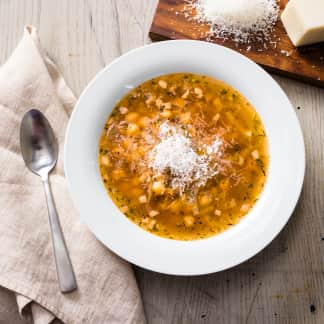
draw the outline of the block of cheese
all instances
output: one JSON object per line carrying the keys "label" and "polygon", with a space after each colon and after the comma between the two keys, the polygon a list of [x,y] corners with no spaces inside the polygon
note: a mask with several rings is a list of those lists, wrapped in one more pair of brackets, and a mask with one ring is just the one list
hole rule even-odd
{"label": "block of cheese", "polygon": [[281,19],[286,30],[288,35],[295,46],[299,46],[311,44],[324,41],[324,0],[290,0],[286,6],[281,16]]}

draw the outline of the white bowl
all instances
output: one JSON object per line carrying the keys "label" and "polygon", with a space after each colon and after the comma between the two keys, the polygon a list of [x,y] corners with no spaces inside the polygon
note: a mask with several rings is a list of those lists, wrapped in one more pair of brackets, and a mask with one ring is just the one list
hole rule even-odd
{"label": "white bowl", "polygon": [[[292,213],[301,191],[305,167],[305,151],[302,133],[297,117],[286,95],[272,78],[260,67],[240,54],[221,46],[199,41],[182,40],[156,43],[133,50],[117,59],[105,68],[95,77],[82,94],[73,112],[68,127],[65,146],[65,171],[73,201],[79,212],[82,219],[99,240],[119,256],[140,267],[163,273],[181,275],[195,275],[211,273],[230,268],[252,257],[270,243],[286,224]],[[114,204],[106,192],[100,176],[98,162],[98,141],[106,120],[116,103],[132,88],[147,80],[160,75],[175,72],[189,72],[208,75],[221,80],[238,90],[251,102],[262,118],[268,136],[270,155],[269,173],[263,193],[253,209],[239,223],[223,233],[210,238],[193,241],[178,241],[159,237],[145,231],[126,218]]]}

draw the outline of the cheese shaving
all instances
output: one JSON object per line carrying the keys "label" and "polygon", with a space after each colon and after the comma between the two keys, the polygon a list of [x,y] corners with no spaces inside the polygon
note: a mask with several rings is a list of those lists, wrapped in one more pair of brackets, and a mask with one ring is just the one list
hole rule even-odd
{"label": "cheese shaving", "polygon": [[149,155],[150,167],[159,174],[169,172],[171,176],[171,188],[179,190],[180,194],[190,187],[198,188],[206,184],[207,180],[215,176],[218,172],[217,168],[215,168],[215,164],[211,167],[210,162],[212,157],[219,152],[221,142],[218,138],[211,146],[205,146],[206,154],[199,155],[193,148],[190,138],[185,136],[184,132],[178,130],[175,126],[171,126],[167,121],[159,127],[159,137],[161,141],[153,148]]}
{"label": "cheese shaving", "polygon": [[215,154],[219,153],[221,145],[223,144],[221,140],[218,138],[210,145],[205,145],[207,154],[212,155],[210,154]]}
{"label": "cheese shaving", "polygon": [[187,8],[196,12],[195,20],[209,24],[210,26],[209,36],[224,39],[231,39],[235,42],[240,43],[249,43],[256,40],[269,40],[272,29],[278,18],[279,7],[277,0],[187,0],[188,4]]}

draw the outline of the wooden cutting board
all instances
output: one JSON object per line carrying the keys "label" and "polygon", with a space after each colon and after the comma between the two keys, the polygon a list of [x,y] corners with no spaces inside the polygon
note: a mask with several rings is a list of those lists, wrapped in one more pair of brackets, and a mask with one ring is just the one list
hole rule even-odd
{"label": "wooden cutting board", "polygon": [[[303,47],[296,49],[291,42],[285,31],[279,18],[278,21],[272,33],[273,43],[267,43],[267,50],[262,44],[258,43],[250,44],[252,46],[242,45],[238,45],[231,41],[224,41],[220,39],[213,39],[209,41],[228,47],[248,57],[268,70],[322,87],[324,87],[324,43]],[[209,29],[207,25],[199,24],[191,18],[194,16],[194,12],[189,12],[184,9],[186,4],[184,0],[160,0],[151,26],[150,33],[151,39],[155,41],[169,39],[191,39],[207,41],[206,33]],[[281,12],[289,0],[280,0],[280,9]]]}

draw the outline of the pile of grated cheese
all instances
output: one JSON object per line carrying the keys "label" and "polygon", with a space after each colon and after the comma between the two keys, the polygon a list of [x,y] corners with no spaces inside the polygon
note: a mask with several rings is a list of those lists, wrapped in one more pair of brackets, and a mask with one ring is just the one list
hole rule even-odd
{"label": "pile of grated cheese", "polygon": [[210,24],[209,36],[224,39],[231,39],[238,43],[249,43],[256,40],[261,41],[265,41],[270,40],[270,36],[272,29],[278,18],[279,7],[277,0],[188,0],[188,7],[190,10],[194,9],[196,13],[195,20]]}
{"label": "pile of grated cheese", "polygon": [[149,165],[152,169],[161,174],[165,172],[170,172],[171,176],[171,188],[179,190],[181,195],[185,190],[191,186],[198,188],[206,184],[207,180],[215,176],[218,172],[216,168],[210,166],[210,160],[212,155],[215,156],[219,151],[221,143],[219,139],[216,139],[214,143],[209,147],[206,150],[207,155],[200,155],[195,152],[192,146],[191,140],[181,131],[167,122],[164,122],[159,129],[160,141],[149,154]]}

